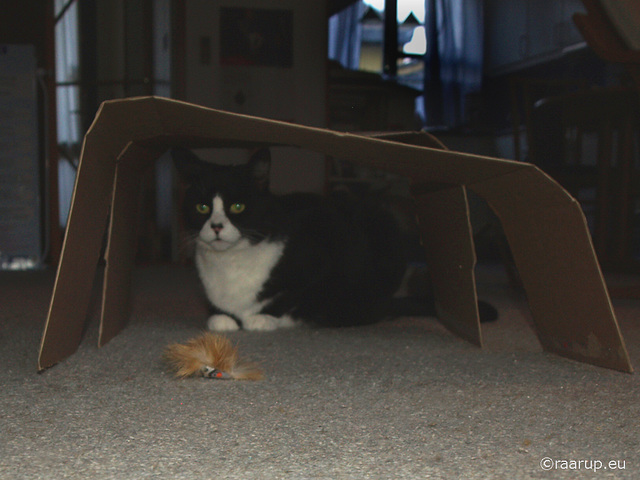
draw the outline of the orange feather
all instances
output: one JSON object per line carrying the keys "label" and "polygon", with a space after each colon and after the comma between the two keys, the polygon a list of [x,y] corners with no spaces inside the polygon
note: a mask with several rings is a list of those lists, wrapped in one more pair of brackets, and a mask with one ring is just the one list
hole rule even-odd
{"label": "orange feather", "polygon": [[233,345],[229,339],[223,336],[207,332],[182,344],[173,344],[168,346],[165,352],[165,358],[175,372],[177,377],[184,378],[197,375],[215,378],[229,378],[239,380],[259,380],[263,378],[263,372],[255,363],[245,361],[239,358],[237,347]]}

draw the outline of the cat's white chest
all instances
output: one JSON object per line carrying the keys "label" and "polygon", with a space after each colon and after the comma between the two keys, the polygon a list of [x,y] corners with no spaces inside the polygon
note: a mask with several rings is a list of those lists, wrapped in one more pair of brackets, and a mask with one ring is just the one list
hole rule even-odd
{"label": "cat's white chest", "polygon": [[199,245],[197,246],[195,261],[208,298],[214,305],[223,311],[241,317],[259,312],[265,302],[258,302],[257,297],[283,253],[284,247],[284,242],[270,242],[264,241],[255,245],[251,245],[244,241],[233,248],[223,251],[218,251]]}

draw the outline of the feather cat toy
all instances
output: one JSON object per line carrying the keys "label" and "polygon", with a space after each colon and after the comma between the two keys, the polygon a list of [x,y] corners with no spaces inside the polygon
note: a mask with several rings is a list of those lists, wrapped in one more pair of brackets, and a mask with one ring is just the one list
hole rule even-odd
{"label": "feather cat toy", "polygon": [[245,361],[239,358],[237,349],[227,337],[207,332],[200,336],[192,339],[183,344],[173,344],[167,347],[165,354],[165,358],[172,367],[177,377],[184,378],[197,375],[209,378],[220,379],[249,380],[259,380],[263,378],[262,370],[254,363]]}

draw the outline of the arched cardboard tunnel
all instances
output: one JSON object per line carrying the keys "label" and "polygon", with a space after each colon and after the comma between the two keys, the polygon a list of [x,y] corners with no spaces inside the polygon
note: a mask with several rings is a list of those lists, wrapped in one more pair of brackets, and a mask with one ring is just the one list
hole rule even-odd
{"label": "arched cardboard tunnel", "polygon": [[81,342],[106,225],[109,218],[99,344],[104,345],[128,323],[130,287],[136,247],[136,206],[142,172],[170,147],[246,147],[280,145],[299,147],[410,178],[420,226],[430,233],[422,236],[441,322],[456,334],[480,346],[482,339],[478,316],[474,269],[476,261],[469,219],[467,195],[468,189],[486,200],[501,221],[527,295],[537,335],[544,349],[575,360],[626,372],[632,369],[580,205],[562,188],[534,165],[444,150],[420,133],[382,135],[377,137],[349,134],[214,110],[164,98],[144,97],[104,102],[85,138],[62,253],[40,351],[38,369],[48,368],[75,352]]}

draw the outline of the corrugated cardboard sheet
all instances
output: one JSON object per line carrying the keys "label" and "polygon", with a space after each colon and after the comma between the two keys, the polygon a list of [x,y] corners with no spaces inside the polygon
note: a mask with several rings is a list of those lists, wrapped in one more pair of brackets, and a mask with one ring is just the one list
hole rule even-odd
{"label": "corrugated cardboard sheet", "polygon": [[103,345],[126,325],[135,248],[135,202],[141,172],[170,147],[243,147],[277,145],[293,146],[410,177],[420,227],[430,234],[422,236],[432,277],[440,320],[453,332],[476,344],[482,345],[474,277],[475,258],[467,201],[468,189],[486,200],[502,222],[529,300],[537,336],[545,349],[572,359],[627,372],[632,370],[580,206],[561,187],[536,167],[529,164],[448,151],[430,136],[417,133],[370,136],[348,134],[213,110],[169,99],[144,97],[104,102],[85,138],[62,254],[40,352],[39,369],[47,368],[74,353],[81,341],[93,283],[108,219],[108,240],[99,344]]}

